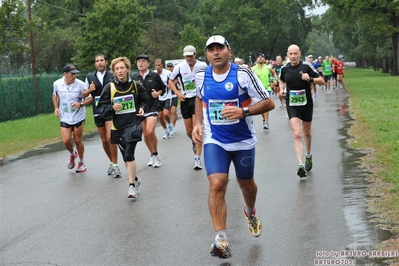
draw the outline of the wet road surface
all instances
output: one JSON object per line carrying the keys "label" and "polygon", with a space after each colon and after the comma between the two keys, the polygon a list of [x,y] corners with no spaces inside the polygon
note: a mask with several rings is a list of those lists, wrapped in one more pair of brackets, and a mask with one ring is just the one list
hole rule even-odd
{"label": "wet road surface", "polygon": [[[193,170],[194,158],[190,141],[186,135],[182,119],[177,120],[176,135],[166,140],[162,140],[163,130],[157,126],[158,148],[162,163],[160,168],[147,167],[149,153],[144,143],[140,141],[136,152],[138,175],[142,180],[139,197],[135,200],[127,198],[128,184],[126,170],[122,167],[122,178],[114,179],[106,174],[108,161],[103,151],[99,137],[95,134],[85,139],[85,160],[88,170],[84,173],[76,173],[66,167],[69,156],[60,144],[52,145],[16,159],[7,160],[0,168],[1,215],[0,240],[0,265],[241,265],[314,265],[315,260],[333,258],[317,251],[372,250],[375,244],[390,236],[375,228],[368,220],[365,207],[366,185],[364,174],[358,166],[359,154],[347,147],[345,140],[349,119],[347,107],[348,95],[344,89],[336,90],[328,96],[319,88],[314,110],[312,151],[314,167],[307,178],[299,179],[296,174],[297,164],[293,146],[293,139],[285,108],[279,108],[278,100],[274,99],[277,108],[270,113],[270,130],[263,130],[261,116],[254,117],[259,142],[256,149],[255,179],[258,186],[257,210],[263,224],[263,234],[258,238],[254,238],[249,234],[243,212],[243,198],[234,177],[234,168],[230,170],[231,179],[226,197],[228,210],[227,231],[233,258],[222,260],[210,256],[209,248],[215,237],[207,205],[208,185],[205,170],[197,171]],[[372,263],[367,257],[353,258],[343,256],[337,259],[355,259],[357,263]]]}

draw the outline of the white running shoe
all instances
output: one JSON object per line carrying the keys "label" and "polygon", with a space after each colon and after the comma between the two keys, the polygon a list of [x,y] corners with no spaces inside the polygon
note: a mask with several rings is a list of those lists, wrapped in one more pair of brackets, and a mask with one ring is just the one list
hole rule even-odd
{"label": "white running shoe", "polygon": [[113,169],[113,164],[110,164],[109,169],[108,167],[107,174],[109,175],[113,175],[114,167]]}
{"label": "white running shoe", "polygon": [[168,139],[170,136],[170,134],[168,130],[166,129],[162,138],[164,139]]}
{"label": "white running shoe", "polygon": [[160,157],[157,155],[155,156],[153,156],[153,163],[152,165],[154,168],[162,166],[161,165]]}
{"label": "white running shoe", "polygon": [[147,165],[149,166],[153,166],[154,162],[154,156],[151,155],[150,160]]}
{"label": "white running shoe", "polygon": [[79,162],[78,165],[77,170],[76,168],[76,173],[78,173],[85,172],[87,169],[84,163],[83,162]]}
{"label": "white running shoe", "polygon": [[78,156],[78,154],[76,150],[71,154],[70,155],[70,159],[67,166],[69,170],[70,169],[73,169],[75,166],[75,160]]}
{"label": "white running shoe", "polygon": [[172,136],[173,136],[173,135],[175,131],[174,130],[174,126],[171,124],[170,123],[168,127],[169,133],[169,135]]}
{"label": "white running shoe", "polygon": [[197,170],[201,170],[202,168],[201,162],[200,158],[195,158],[194,169]]}
{"label": "white running shoe", "polygon": [[116,178],[120,178],[121,176],[121,172],[118,166],[114,166],[113,169],[113,177]]}
{"label": "white running shoe", "polygon": [[139,193],[139,187],[141,183],[141,181],[136,175],[136,180],[134,184],[135,185],[129,185],[128,196],[128,198],[137,198],[137,197]]}
{"label": "white running shoe", "polygon": [[215,242],[211,244],[210,248],[210,252],[211,256],[217,257],[221,259],[224,259],[232,257],[230,248],[228,240],[223,238],[218,235],[215,238]]}

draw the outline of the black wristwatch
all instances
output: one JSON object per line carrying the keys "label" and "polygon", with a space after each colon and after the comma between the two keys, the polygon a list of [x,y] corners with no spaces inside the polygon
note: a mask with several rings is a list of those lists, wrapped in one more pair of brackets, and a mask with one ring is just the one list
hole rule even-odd
{"label": "black wristwatch", "polygon": [[80,107],[83,107],[84,105],[82,101],[80,104]]}
{"label": "black wristwatch", "polygon": [[248,107],[244,107],[243,110],[244,116],[249,116],[250,115],[249,108]]}
{"label": "black wristwatch", "polygon": [[309,82],[309,83],[313,83],[314,82],[314,78],[312,77],[310,77]]}

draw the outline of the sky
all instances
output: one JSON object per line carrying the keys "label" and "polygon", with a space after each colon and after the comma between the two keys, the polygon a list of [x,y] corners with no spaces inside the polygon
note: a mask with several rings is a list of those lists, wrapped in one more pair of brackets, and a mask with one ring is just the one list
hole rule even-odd
{"label": "sky", "polygon": [[322,6],[318,7],[313,10],[311,11],[313,12],[309,12],[309,14],[318,15],[320,15],[324,13],[329,7],[327,4],[326,6]]}

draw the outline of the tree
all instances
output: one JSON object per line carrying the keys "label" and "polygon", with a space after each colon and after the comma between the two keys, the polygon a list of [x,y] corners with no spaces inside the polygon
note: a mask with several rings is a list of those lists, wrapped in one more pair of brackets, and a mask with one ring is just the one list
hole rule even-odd
{"label": "tree", "polygon": [[[339,1],[325,0],[330,6],[331,12],[327,12],[330,19],[334,21],[334,25],[330,24],[327,28],[333,33],[335,39],[338,39],[348,45],[347,49],[352,53],[363,57],[363,62],[366,58],[370,61],[387,61],[391,62],[391,75],[399,75],[399,1],[385,0],[378,1],[358,0],[343,0]],[[386,42],[387,38],[391,40],[391,45],[387,46]],[[391,55],[387,58],[385,49],[389,50]],[[345,31],[345,36],[340,32]],[[351,30],[347,30],[349,27]]]}
{"label": "tree", "polygon": [[25,51],[29,50],[27,39],[28,36],[27,33],[28,22],[24,15],[26,10],[26,8],[21,0],[2,0],[0,7],[0,54],[2,63],[1,70],[2,74],[10,71],[11,70],[6,68],[13,62],[10,62],[10,56],[20,56]]}
{"label": "tree", "polygon": [[149,29],[149,25],[144,23],[151,19],[153,8],[140,5],[137,0],[133,1],[129,0],[98,0],[93,7],[93,12],[88,12],[86,17],[81,19],[81,22],[84,26],[82,35],[77,37],[76,46],[77,51],[73,59],[82,69],[91,69],[93,66],[93,61],[96,54],[101,53],[105,54],[111,59],[121,56],[125,56],[132,61],[137,57],[140,44],[140,36]]}
{"label": "tree", "polygon": [[197,19],[204,35],[209,36],[215,34],[220,34],[225,36],[229,41],[232,47],[234,55],[243,58],[248,58],[250,62],[255,59],[256,53],[260,51],[271,57],[278,55],[285,54],[288,46],[293,43],[297,44],[303,49],[307,49],[305,40],[308,33],[311,29],[311,20],[305,14],[304,8],[312,5],[312,1],[283,0],[276,4],[272,1],[265,1],[251,0],[243,2],[238,0],[204,0],[200,1]]}

